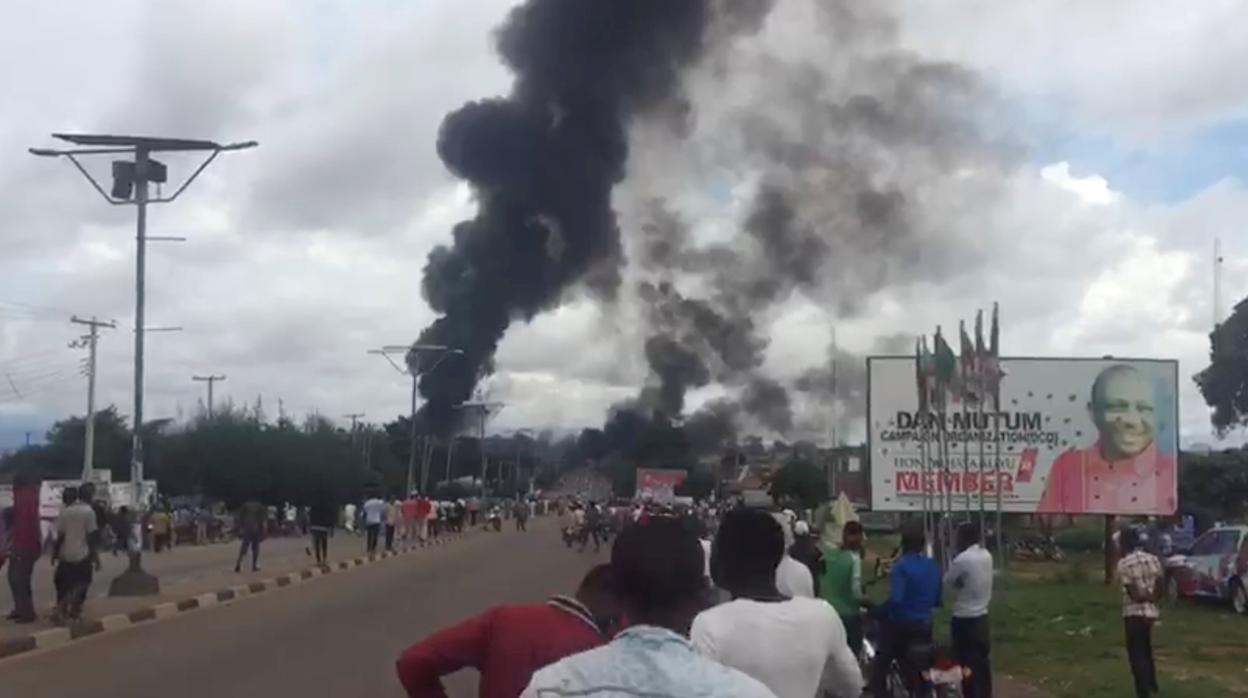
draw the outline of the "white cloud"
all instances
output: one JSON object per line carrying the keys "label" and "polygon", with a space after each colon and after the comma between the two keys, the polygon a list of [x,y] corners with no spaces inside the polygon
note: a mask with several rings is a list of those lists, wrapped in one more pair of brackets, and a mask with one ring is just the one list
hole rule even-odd
{"label": "white cloud", "polygon": [[[0,146],[12,154],[45,142],[52,129],[145,131],[261,140],[259,150],[222,157],[176,204],[152,209],[152,235],[187,235],[189,243],[150,248],[149,323],[186,326],[184,333],[151,336],[148,361],[149,416],[192,410],[203,389],[189,375],[210,370],[230,375],[219,394],[250,401],[262,393],[269,412],[318,410],[331,417],[360,410],[379,421],[407,411],[408,382],[366,349],[409,340],[432,318],[419,289],[425,256],[472,207],[471,192],[447,178],[433,148],[441,117],[464,100],[504,93],[508,80],[489,49],[490,31],[512,2],[385,4],[231,3],[227,11],[186,0],[155,6],[133,0],[67,10],[55,3],[9,3],[0,7],[0,63],[14,67],[0,83]],[[1205,413],[1187,377],[1203,366],[1211,296],[1207,259],[1213,236],[1224,236],[1227,302],[1248,295],[1248,253],[1233,235],[1248,213],[1248,190],[1229,179],[1177,204],[1158,206],[1116,193],[1102,175],[1065,162],[1022,165],[1005,176],[972,167],[916,188],[935,219],[959,222],[915,250],[921,272],[868,297],[856,314],[837,319],[836,298],[800,297],[759,321],[771,338],[766,370],[787,380],[824,361],[833,325],[841,347],[869,352],[876,337],[949,327],[995,299],[1002,302],[1006,353],[1159,356],[1180,358],[1185,435],[1205,441]],[[1151,2],[1048,5],[967,1],[941,7],[905,2],[904,44],[912,49],[977,65],[1004,93],[1058,99],[1092,131],[1124,129],[1143,139],[1178,132],[1241,111],[1248,100],[1248,77],[1223,68],[1248,59],[1248,34],[1237,32],[1242,5],[1217,1],[1183,9]],[[27,398],[17,399],[0,381],[0,447],[12,445],[83,403],[68,313],[94,314],[121,322],[102,342],[100,399],[129,411],[133,274],[133,211],[107,207],[66,164],[15,156],[0,176],[0,240],[0,369],[10,368]],[[599,423],[608,405],[634,394],[646,375],[636,309],[626,297],[609,309],[572,296],[565,307],[513,327],[501,346],[490,396],[507,402],[497,427],[579,427]],[[655,150],[640,140],[633,179],[618,197],[625,229],[635,223],[636,202],[661,193],[692,217],[700,236],[720,240],[746,206],[758,171],[728,158],[733,147]],[[912,268],[883,260],[842,272],[854,283]],[[772,30],[772,41],[803,29],[794,11]],[[790,50],[820,50],[820,38],[794,34]],[[689,398],[692,405],[723,392],[710,386]],[[744,77],[740,94],[724,95],[724,104],[750,97]],[[131,42],[137,25],[159,40]],[[18,310],[5,302],[31,303],[55,310]],[[935,247],[952,238],[959,257]],[[187,163],[171,158],[170,168],[185,174]],[[699,114],[713,124],[723,112]]]}

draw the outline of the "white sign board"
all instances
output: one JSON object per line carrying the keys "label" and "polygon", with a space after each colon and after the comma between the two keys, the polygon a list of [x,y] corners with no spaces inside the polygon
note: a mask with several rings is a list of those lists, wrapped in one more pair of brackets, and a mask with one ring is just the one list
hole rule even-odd
{"label": "white sign board", "polygon": [[944,415],[919,416],[914,357],[873,357],[868,359],[868,443],[872,509],[884,511],[922,511],[926,497],[930,509],[975,510],[995,510],[999,487],[1004,512],[1151,515],[1173,514],[1177,504],[1177,362],[1168,360],[1069,359],[1002,358],[1000,412],[981,411],[978,405],[951,401]]}

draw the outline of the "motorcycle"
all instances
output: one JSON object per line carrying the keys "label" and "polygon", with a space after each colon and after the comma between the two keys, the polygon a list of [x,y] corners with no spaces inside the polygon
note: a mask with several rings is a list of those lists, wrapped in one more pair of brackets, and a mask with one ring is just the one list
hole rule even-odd
{"label": "motorcycle", "polygon": [[487,514],[486,527],[488,529],[492,529],[496,532],[501,532],[502,526],[502,518],[498,509],[493,509]]}
{"label": "motorcycle", "polygon": [[[895,658],[889,667],[886,680],[886,694],[874,698],[959,698],[963,697],[962,682],[970,673],[970,669],[962,666],[947,649],[932,643],[923,643],[911,647],[908,657],[903,659]],[[877,608],[868,603],[863,618],[863,644],[859,662],[864,677],[871,677],[877,659],[883,632],[883,624]],[[864,590],[887,576],[891,563],[877,558],[873,578],[864,583]],[[913,693],[908,686],[912,683],[916,683]],[[912,678],[908,681],[906,675],[908,668]]]}

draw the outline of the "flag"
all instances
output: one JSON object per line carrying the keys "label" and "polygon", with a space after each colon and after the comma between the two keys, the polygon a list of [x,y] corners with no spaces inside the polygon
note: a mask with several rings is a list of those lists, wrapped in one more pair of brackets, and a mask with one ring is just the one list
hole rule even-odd
{"label": "flag", "polygon": [[979,393],[979,383],[977,373],[977,357],[973,349],[973,343],[966,329],[964,321],[959,321],[960,361],[960,393],[964,405],[977,402],[980,398]]}
{"label": "flag", "polygon": [[994,412],[1001,410],[1000,386],[1003,374],[1000,368],[999,329],[999,309],[998,304],[994,302],[991,320],[989,347],[985,359],[984,373],[988,388],[987,392]]}
{"label": "flag", "polygon": [[943,414],[951,391],[955,388],[957,369],[957,359],[952,350],[942,335],[938,325],[934,341],[934,363],[936,387],[936,408]]}
{"label": "flag", "polygon": [[937,400],[935,384],[935,363],[927,341],[927,336],[921,337],[922,375],[924,385],[926,410],[929,415]]}

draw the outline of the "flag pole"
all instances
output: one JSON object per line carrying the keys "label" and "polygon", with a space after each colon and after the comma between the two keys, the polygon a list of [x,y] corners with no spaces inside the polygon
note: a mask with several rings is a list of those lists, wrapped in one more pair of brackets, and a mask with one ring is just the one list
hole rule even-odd
{"label": "flag pole", "polygon": [[993,377],[992,375],[994,413],[993,420],[994,459],[996,510],[996,537],[997,557],[1002,570],[1006,570],[1007,564],[1004,543],[1003,514],[1003,498],[1001,478],[1001,461],[999,423],[1001,408],[1000,388],[1003,375],[1000,363],[999,330],[999,305],[994,301],[993,306],[990,346],[989,351],[992,357]]}
{"label": "flag pole", "polygon": [[928,481],[930,452],[929,433],[930,411],[926,353],[926,337],[916,338],[916,384],[918,392],[918,411],[919,427],[917,432],[920,451],[920,494],[924,535],[926,541],[931,539],[930,495]]}
{"label": "flag pole", "polygon": [[985,484],[984,479],[985,438],[986,424],[984,419],[985,405],[988,398],[989,381],[985,369],[983,331],[983,312],[980,308],[976,313],[974,354],[973,363],[976,380],[978,401],[977,408],[978,413],[974,427],[978,442],[978,472],[976,489],[978,497],[978,524],[981,534],[985,534],[987,528],[984,497]]}

